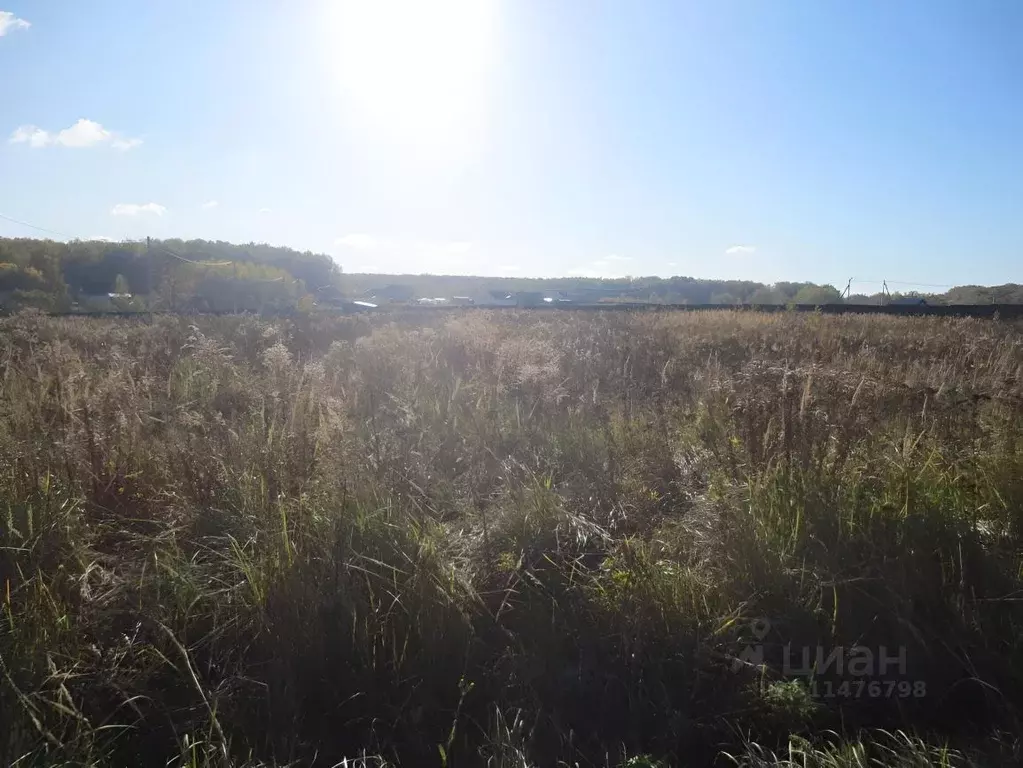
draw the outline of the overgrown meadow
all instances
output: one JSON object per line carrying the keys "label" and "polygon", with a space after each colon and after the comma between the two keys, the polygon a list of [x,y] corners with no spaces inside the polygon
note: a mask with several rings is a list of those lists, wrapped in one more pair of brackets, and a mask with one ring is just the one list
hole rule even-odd
{"label": "overgrown meadow", "polygon": [[[950,766],[1019,763],[1023,665],[1023,332],[1001,321],[794,314],[465,310],[351,317],[71,319],[25,314],[0,320],[0,764],[26,766],[671,766]],[[791,664],[821,650],[827,664]]]}

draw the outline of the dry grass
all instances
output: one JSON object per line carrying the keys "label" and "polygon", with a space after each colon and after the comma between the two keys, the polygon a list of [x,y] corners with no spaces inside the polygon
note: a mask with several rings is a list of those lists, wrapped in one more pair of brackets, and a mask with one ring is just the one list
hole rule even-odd
{"label": "dry grass", "polygon": [[[709,764],[830,766],[983,764],[1020,757],[1013,740],[986,741],[992,732],[1017,730],[1023,686],[1023,334],[1011,324],[988,321],[746,313],[662,314],[469,312],[368,318],[83,320],[26,315],[0,321],[0,674],[0,763],[22,765],[627,765]],[[785,669],[785,647],[903,649],[906,669],[860,681],[924,683],[924,696],[825,696],[845,680],[832,669],[806,677]],[[764,664],[735,662],[758,639]],[[766,633],[750,634],[759,617],[770,619]]]}

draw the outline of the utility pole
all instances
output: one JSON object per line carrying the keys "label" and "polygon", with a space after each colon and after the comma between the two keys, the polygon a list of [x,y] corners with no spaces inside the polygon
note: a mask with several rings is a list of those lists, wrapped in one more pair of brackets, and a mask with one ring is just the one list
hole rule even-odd
{"label": "utility pole", "polygon": [[148,294],[147,298],[150,306],[150,311],[152,311],[155,298],[154,283],[154,273],[152,256],[151,251],[151,238],[147,235],[146,242],[146,256],[148,268]]}

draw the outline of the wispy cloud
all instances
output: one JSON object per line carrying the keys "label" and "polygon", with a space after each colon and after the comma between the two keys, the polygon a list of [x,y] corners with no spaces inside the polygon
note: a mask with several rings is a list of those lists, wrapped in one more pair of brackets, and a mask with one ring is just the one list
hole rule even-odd
{"label": "wispy cloud", "polygon": [[502,273],[507,272],[518,272],[522,270],[521,266],[517,264],[507,264],[505,265],[498,265],[497,270]]}
{"label": "wispy cloud", "polygon": [[141,214],[149,214],[159,216],[163,216],[167,211],[166,206],[151,202],[144,204],[135,204],[121,203],[114,205],[110,212],[113,216],[137,216]]}
{"label": "wispy cloud", "polygon": [[570,276],[598,278],[611,278],[622,277],[627,274],[626,265],[633,261],[631,257],[615,254],[611,254],[567,271]]}
{"label": "wispy cloud", "polygon": [[8,140],[13,144],[25,143],[34,148],[43,148],[49,146],[60,146],[68,148],[86,148],[103,145],[124,151],[138,146],[142,143],[142,139],[126,137],[105,128],[97,122],[83,118],[68,128],[53,133],[33,125],[24,125],[16,128]]}
{"label": "wispy cloud", "polygon": [[215,200],[209,200],[201,205],[201,208],[205,210],[211,210],[219,206],[219,201]]}
{"label": "wispy cloud", "polygon": [[749,255],[756,252],[756,246],[750,245],[733,245],[725,250],[725,255]]}
{"label": "wispy cloud", "polygon": [[258,212],[261,214],[268,214],[272,213],[272,209],[268,207],[261,207]]}
{"label": "wispy cloud", "polygon": [[117,150],[126,151],[141,145],[144,142],[138,138],[132,138],[114,137],[110,142],[110,146]]}
{"label": "wispy cloud", "polygon": [[31,27],[31,23],[23,19],[16,17],[12,12],[6,11],[0,11],[0,37],[5,36],[9,31],[23,30]]}

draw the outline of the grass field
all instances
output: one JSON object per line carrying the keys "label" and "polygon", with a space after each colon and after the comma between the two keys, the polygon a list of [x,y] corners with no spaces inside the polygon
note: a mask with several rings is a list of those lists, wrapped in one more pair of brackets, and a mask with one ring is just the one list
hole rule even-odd
{"label": "grass field", "polygon": [[[989,765],[1023,761],[1019,732],[1023,700],[1023,332],[1000,321],[719,312],[696,314],[474,312],[271,321],[252,318],[60,319],[31,314],[0,320],[0,765],[205,766],[582,766],[735,765],[748,766]],[[822,655],[825,665],[792,664]]]}

